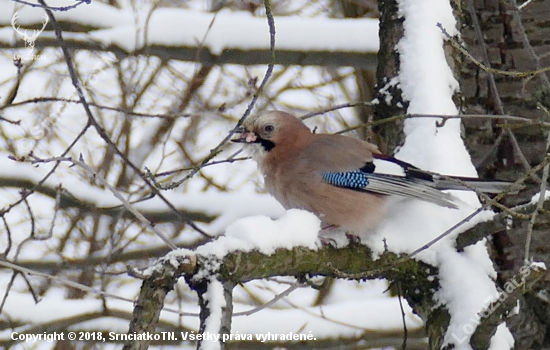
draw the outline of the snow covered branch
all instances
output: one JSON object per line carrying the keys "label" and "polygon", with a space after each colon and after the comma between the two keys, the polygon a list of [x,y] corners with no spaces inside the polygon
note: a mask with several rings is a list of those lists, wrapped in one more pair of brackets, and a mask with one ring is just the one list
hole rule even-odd
{"label": "snow covered branch", "polygon": [[[226,237],[199,247],[196,251],[180,250],[171,252],[145,271],[131,274],[144,279],[141,292],[134,313],[134,317],[129,332],[154,330],[167,292],[172,288],[179,277],[183,276],[192,288],[198,292],[201,309],[201,324],[199,333],[207,330],[211,333],[222,334],[230,334],[231,308],[231,292],[234,285],[252,280],[277,276],[295,276],[303,280],[318,275],[347,279],[357,273],[359,279],[371,279],[386,278],[392,281],[400,280],[408,301],[415,303],[428,314],[432,314],[427,304],[421,307],[420,303],[430,303],[432,293],[437,287],[437,279],[433,278],[435,270],[424,263],[408,259],[403,259],[392,253],[388,253],[375,260],[371,258],[372,251],[364,245],[354,244],[342,249],[325,246],[317,249],[302,247],[295,247],[291,249],[278,248],[270,254],[261,253],[262,248],[256,249],[235,250],[225,255],[218,253],[227,248],[229,242]],[[126,343],[125,349],[144,349],[147,341]],[[224,306],[218,311],[212,309],[213,298],[224,300]],[[212,284],[219,285],[223,292],[214,297],[209,290]],[[208,322],[217,322],[214,330]],[[216,321],[209,317],[216,312]]]}
{"label": "snow covered branch", "polygon": [[[526,231],[529,224],[529,220],[524,220],[512,219],[509,213],[503,212],[497,215],[491,220],[478,223],[477,225],[459,234],[456,239],[456,246],[457,250],[462,251],[465,247],[473,245],[479,241],[492,235],[499,232],[518,230],[520,233]],[[533,213],[537,208],[537,203],[531,203],[514,209],[518,214],[529,215]],[[550,211],[550,199],[547,199],[544,203],[543,210]]]}
{"label": "snow covered branch", "polygon": [[[433,293],[439,289],[438,269],[425,263],[387,252],[383,254],[377,259],[372,259],[372,252],[367,246],[359,244],[351,244],[347,247],[338,249],[328,246],[314,248],[308,247],[278,248],[269,253],[265,253],[266,247],[250,248],[245,241],[238,242],[235,236],[221,238],[198,248],[194,251],[188,250],[172,251],[154,265],[145,271],[132,274],[144,280],[139,300],[147,300],[146,304],[139,302],[136,306],[130,332],[154,330],[167,291],[171,289],[179,277],[184,277],[188,283],[199,295],[199,303],[201,307],[201,324],[199,333],[231,334],[232,289],[235,285],[253,280],[279,276],[294,276],[304,280],[317,275],[346,279],[373,279],[384,278],[390,281],[399,281],[404,291],[404,296],[412,307],[425,320],[428,333],[433,342],[429,349],[441,349],[445,330],[451,318],[445,305],[434,307]],[[487,317],[480,317],[471,340],[472,348],[487,349],[490,340],[505,317],[515,305],[520,292],[524,291],[516,281],[502,304],[498,304],[498,312],[494,313],[481,310]],[[526,277],[521,283],[525,288],[529,288],[547,272],[544,268],[540,269],[535,264],[532,270],[536,272],[525,275],[522,268],[521,273]],[[483,222],[466,232],[484,231],[488,235],[487,223]],[[133,342],[126,345],[125,349],[144,349]],[[214,284],[219,290],[217,294],[208,289]],[[211,324],[213,314],[217,315],[214,328]],[[244,249],[231,249],[243,245]],[[199,344],[198,349],[208,348]],[[218,305],[216,309],[212,310],[212,305]],[[223,342],[219,342],[222,349]]]}

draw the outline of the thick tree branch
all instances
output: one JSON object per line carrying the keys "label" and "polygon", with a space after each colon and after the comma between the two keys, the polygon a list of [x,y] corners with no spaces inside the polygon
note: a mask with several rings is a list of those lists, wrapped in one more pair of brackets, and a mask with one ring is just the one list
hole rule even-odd
{"label": "thick tree branch", "polygon": [[[128,334],[137,333],[153,333],[158,322],[160,313],[163,307],[165,298],[168,292],[172,290],[179,276],[184,273],[188,273],[192,272],[194,264],[194,259],[180,257],[173,260],[164,260],[158,264],[151,270],[148,278],[144,280],[139,297],[135,304],[133,318],[130,324]],[[149,344],[149,340],[133,341],[128,340],[124,345],[123,350],[144,350],[148,348]]]}
{"label": "thick tree branch", "polygon": [[[438,284],[437,279],[427,277],[436,275],[436,269],[424,263],[410,259],[403,259],[392,253],[386,253],[376,260],[372,259],[370,249],[363,245],[355,244],[343,249],[325,247],[315,250],[298,247],[291,250],[277,249],[273,255],[266,255],[257,251],[245,252],[237,251],[229,254],[222,259],[211,255],[198,255],[192,250],[179,250],[170,252],[155,265],[147,270],[152,272],[140,276],[144,281],[129,332],[154,332],[167,292],[172,289],[179,276],[184,276],[190,285],[199,292],[199,300],[205,292],[208,282],[213,278],[223,282],[226,302],[230,302],[229,291],[234,285],[255,279],[277,276],[296,276],[301,277],[319,275],[346,278],[343,274],[362,274],[361,279],[369,279],[384,278],[402,281],[403,293],[412,305],[419,304],[418,310],[429,319],[432,311],[428,304],[432,302],[432,295]],[[229,333],[231,310],[227,308],[222,312],[221,332]],[[126,342],[124,349],[146,349],[148,345],[145,341]],[[202,308],[201,319],[207,319],[209,313]]]}
{"label": "thick tree branch", "polygon": [[[470,229],[458,235],[456,241],[456,248],[460,251],[468,246],[473,245],[482,239],[488,237],[493,234],[506,230],[518,230],[518,232],[523,232],[527,229],[528,221],[526,220],[511,219],[509,213],[503,212],[495,216],[492,220],[479,223]],[[531,214],[536,208],[536,204],[529,204],[516,209],[515,211],[521,214]],[[550,210],[550,200],[546,200],[542,209],[547,211],[544,213],[540,213],[541,216],[550,216],[548,211]]]}
{"label": "thick tree branch", "polygon": [[477,327],[471,338],[470,343],[474,349],[489,349],[492,337],[495,333],[497,328],[506,318],[512,309],[517,306],[517,302],[526,289],[531,289],[532,285],[538,281],[546,275],[548,270],[534,266],[530,268],[525,267],[525,273],[523,266],[520,270],[521,276],[514,276],[511,281],[506,282],[504,290],[501,291],[499,297],[486,308],[478,313],[481,322]]}
{"label": "thick tree branch", "polygon": [[[211,66],[228,64],[251,65],[267,64],[271,62],[271,53],[269,49],[249,49],[245,51],[231,48],[226,49],[219,55],[214,55],[205,47],[200,48],[201,54],[197,55],[198,47],[174,47],[154,45],[132,52],[128,52],[124,49],[114,44],[107,45],[103,43],[70,38],[65,38],[64,41],[67,47],[72,50],[86,50],[100,52],[111,52],[120,60],[130,56],[137,56],[142,55],[158,57],[163,60],[176,60],[201,63],[206,66]],[[376,69],[377,63],[376,53],[329,51],[301,51],[277,50],[277,64],[283,65],[320,66],[328,66],[333,67],[350,66],[370,70]],[[51,47],[58,47],[56,39],[43,36],[36,39],[35,48],[41,50]],[[19,41],[15,45],[8,43],[0,42],[0,49],[25,48],[24,42]]]}
{"label": "thick tree branch", "polygon": [[[339,249],[324,246],[316,251],[298,246],[291,250],[279,249],[269,256],[258,251],[236,251],[228,254],[222,258],[207,254],[202,255],[190,250],[179,250],[171,252],[161,259],[152,269],[157,272],[150,276],[140,276],[145,279],[140,299],[147,298],[151,303],[147,308],[151,310],[162,308],[166,291],[172,288],[178,277],[184,276],[191,287],[199,292],[199,300],[206,291],[208,283],[213,277],[224,284],[226,301],[230,301],[230,291],[234,285],[248,281],[276,276],[294,276],[301,278],[318,275],[350,279],[371,279],[384,278],[390,281],[401,281],[404,296],[416,313],[420,315],[426,323],[426,331],[431,340],[430,349],[440,349],[450,318],[449,314],[444,305],[434,309],[433,294],[439,287],[436,268],[425,263],[391,253],[385,253],[373,261],[371,249],[360,244],[352,244],[345,248]],[[503,320],[502,316],[509,312],[522,289],[518,289],[494,316],[482,318],[479,327],[472,340],[472,344],[477,344],[482,348],[487,344],[497,327]],[[458,236],[457,243],[458,249],[474,244],[494,230],[504,227],[505,214],[498,214],[492,222],[484,222]],[[224,310],[220,334],[229,332],[231,310]],[[142,329],[154,330],[158,316],[140,322]],[[203,308],[201,319],[204,323],[209,314],[205,309],[207,303],[203,300]],[[148,289],[159,288],[159,284],[165,291],[158,295]],[[533,275],[535,281],[546,273],[542,271]],[[525,212],[532,210],[531,205],[517,210]],[[175,261],[184,261],[183,267],[173,263]],[[125,349],[145,349],[133,345]],[[148,297],[151,293],[158,296],[154,300]],[[167,281],[167,283],[147,282],[151,280],[158,281]],[[550,201],[546,201],[546,206],[550,206]],[[208,244],[216,244],[215,240]],[[529,288],[533,283],[527,283]],[[135,312],[137,317],[141,316]]]}
{"label": "thick tree branch", "polygon": [[[83,213],[104,215],[119,218],[133,218],[133,215],[122,206],[107,208],[98,207],[96,203],[90,201],[83,198],[78,198],[78,194],[74,193],[69,193],[65,190],[63,190],[60,197],[59,208],[64,209],[72,208],[77,209]],[[174,223],[180,221],[182,217],[189,221],[210,223],[217,217],[196,211],[190,211],[178,210],[179,215],[172,210],[166,210],[155,211],[139,210],[149,220],[156,223]],[[34,188],[34,191],[49,197],[55,200],[57,195],[58,188],[48,186],[43,184],[38,186],[33,181],[17,178],[4,178],[1,179],[3,187],[25,188],[29,189]]]}

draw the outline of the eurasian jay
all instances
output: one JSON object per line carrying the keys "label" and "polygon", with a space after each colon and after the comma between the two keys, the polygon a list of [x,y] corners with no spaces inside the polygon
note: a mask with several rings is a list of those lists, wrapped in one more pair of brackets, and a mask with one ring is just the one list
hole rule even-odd
{"label": "eurasian jay", "polygon": [[[467,190],[468,188],[452,181],[442,179],[436,174],[422,170],[410,164],[382,154],[375,145],[358,139],[341,135],[321,134],[312,133],[302,121],[289,113],[278,111],[268,111],[245,121],[243,127],[239,130],[240,136],[232,141],[246,144],[247,149],[263,174],[266,188],[286,209],[295,208],[303,209],[314,213],[321,219],[323,226],[338,227],[354,235],[359,235],[376,226],[383,218],[389,198],[398,196],[418,199],[449,208],[457,208],[456,198],[440,190]],[[478,190],[487,193],[497,193],[503,191],[510,183],[480,180],[473,178],[459,178]],[[379,173],[384,163],[391,165],[399,170],[396,174]]]}

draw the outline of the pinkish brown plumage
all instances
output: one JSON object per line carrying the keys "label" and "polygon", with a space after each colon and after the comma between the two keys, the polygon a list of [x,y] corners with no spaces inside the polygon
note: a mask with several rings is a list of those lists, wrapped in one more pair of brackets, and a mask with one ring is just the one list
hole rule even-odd
{"label": "pinkish brown plumage", "polygon": [[[304,209],[315,213],[322,221],[324,226],[337,226],[352,234],[360,235],[377,225],[385,214],[388,196],[399,196],[419,199],[450,208],[456,208],[454,197],[439,190],[446,189],[464,189],[454,183],[442,180],[435,174],[423,171],[409,164],[381,154],[376,146],[367,142],[341,135],[313,134],[301,120],[290,114],[280,111],[269,111],[247,120],[243,126],[241,137],[232,141],[245,143],[264,176],[266,188],[286,209],[295,208]],[[377,162],[387,162],[397,166],[402,170],[402,174],[380,174],[375,171],[378,167]],[[507,183],[484,182],[474,179],[465,179],[484,186],[487,192],[501,191]]]}

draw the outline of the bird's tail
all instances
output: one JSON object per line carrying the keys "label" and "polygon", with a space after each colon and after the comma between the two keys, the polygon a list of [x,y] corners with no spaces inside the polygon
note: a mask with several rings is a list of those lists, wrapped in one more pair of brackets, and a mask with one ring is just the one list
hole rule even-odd
{"label": "bird's tail", "polygon": [[514,194],[521,190],[521,186],[513,186],[513,183],[509,182],[490,180],[486,180],[474,178],[445,176],[444,178],[437,176],[433,176],[432,182],[426,182],[431,186],[440,190],[476,190],[485,193],[498,193],[506,191],[510,194]]}
{"label": "bird's tail", "polygon": [[403,172],[403,176],[414,182],[421,183],[429,187],[440,190],[474,190],[485,193],[499,193],[507,190],[509,194],[515,194],[524,188],[522,185],[514,185],[510,182],[483,179],[467,177],[441,175],[433,172],[423,170],[411,164],[392,157],[375,154],[373,158],[392,163],[400,167]]}

